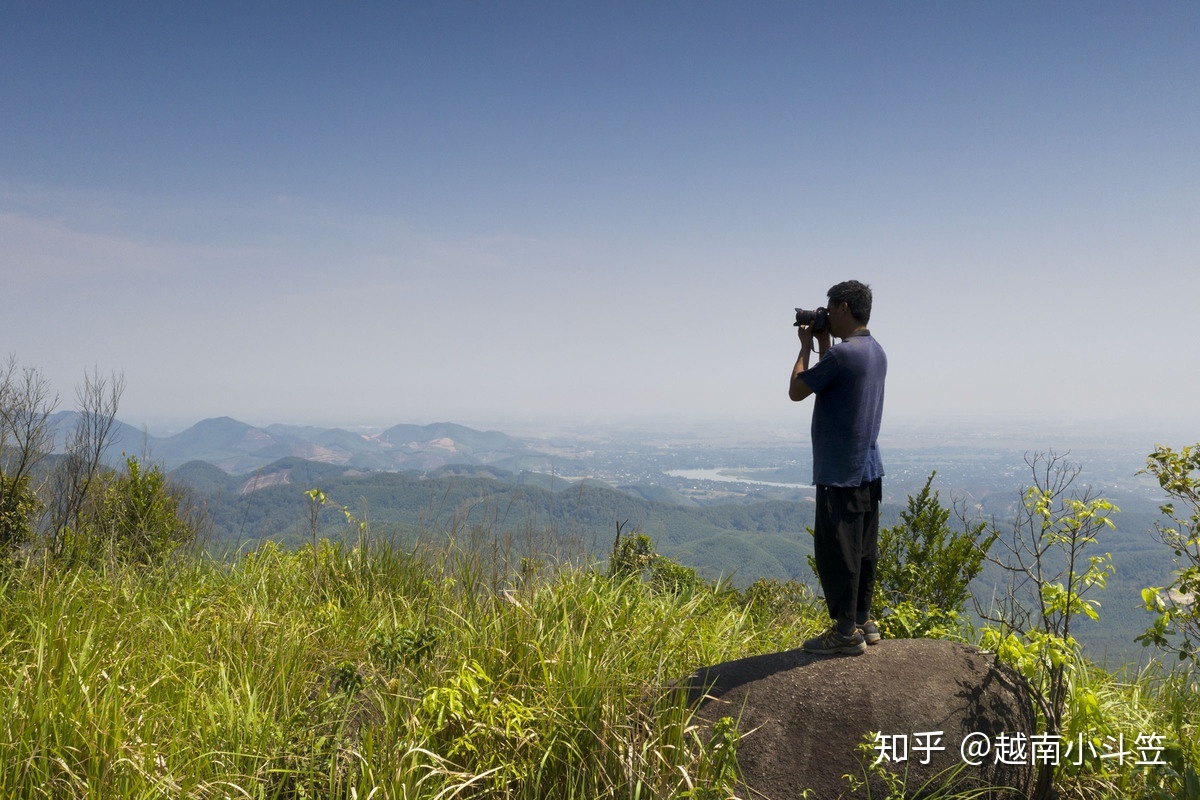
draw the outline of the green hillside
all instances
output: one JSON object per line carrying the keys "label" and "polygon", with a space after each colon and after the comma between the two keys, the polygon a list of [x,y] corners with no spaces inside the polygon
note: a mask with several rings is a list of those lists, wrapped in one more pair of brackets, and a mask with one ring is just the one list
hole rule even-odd
{"label": "green hillside", "polygon": [[[270,539],[293,548],[311,540],[306,490],[320,488],[331,502],[319,515],[319,536],[354,541],[355,529],[338,509],[345,507],[357,519],[368,520],[377,535],[401,545],[429,541],[490,542],[489,546],[509,550],[518,544],[566,557],[606,558],[618,527],[648,534],[659,553],[694,569],[707,580],[725,579],[742,588],[760,578],[816,584],[806,559],[811,552],[812,503],[807,501],[763,500],[702,506],[678,499],[671,491],[649,487],[614,488],[596,481],[570,482],[541,473],[513,473],[494,465],[452,465],[424,472],[366,472],[292,457],[282,459],[249,475],[231,476],[202,463],[192,462],[172,472],[172,479],[190,487],[202,497],[214,523],[213,551],[226,552]],[[1143,648],[1133,640],[1150,624],[1140,599],[1143,587],[1166,584],[1172,565],[1171,556],[1148,535],[1159,517],[1155,503],[1139,495],[1119,495],[1114,530],[1106,531],[1091,554],[1111,553],[1116,570],[1103,594],[1101,622],[1080,621],[1079,635],[1098,660],[1118,664],[1144,659]],[[1006,531],[1020,495],[1013,491],[1008,499],[994,498],[991,524]],[[975,587],[985,605],[999,574],[986,569]],[[901,506],[891,502],[882,508],[883,526],[895,525]]]}
{"label": "green hillside", "polygon": [[[337,507],[347,507],[357,518],[368,519],[378,534],[398,542],[413,542],[418,538],[463,539],[485,530],[498,541],[537,537],[558,551],[603,556],[611,547],[618,523],[628,530],[637,529],[651,536],[660,552],[698,569],[705,577],[733,576],[735,582],[748,583],[761,577],[783,580],[810,578],[804,555],[812,551],[807,529],[812,523],[811,504],[769,501],[740,506],[693,507],[654,501],[592,481],[571,483],[536,473],[510,473],[495,467],[458,465],[424,473],[373,472],[367,474],[293,458],[280,460],[250,476],[226,476],[223,480],[200,464],[188,464],[172,472],[172,478],[203,496],[214,523],[217,550],[269,539],[293,547],[309,540],[306,490],[319,487]],[[336,539],[353,535],[344,515],[325,512],[319,521],[319,534]]]}

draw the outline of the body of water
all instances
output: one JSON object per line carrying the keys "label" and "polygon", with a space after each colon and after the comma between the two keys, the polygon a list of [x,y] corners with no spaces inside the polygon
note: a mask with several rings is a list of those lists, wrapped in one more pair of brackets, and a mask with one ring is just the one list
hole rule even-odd
{"label": "body of water", "polygon": [[811,484],[800,484],[758,480],[744,477],[732,473],[730,468],[717,468],[713,469],[679,469],[666,471],[667,475],[684,479],[760,485],[778,488],[811,489]]}

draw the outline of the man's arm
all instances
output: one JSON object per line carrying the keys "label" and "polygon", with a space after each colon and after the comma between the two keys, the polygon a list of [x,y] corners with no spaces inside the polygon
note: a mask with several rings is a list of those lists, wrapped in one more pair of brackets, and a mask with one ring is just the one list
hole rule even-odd
{"label": "man's arm", "polygon": [[[798,335],[801,342],[801,349],[792,371],[789,389],[789,398],[794,401],[802,401],[815,392],[799,376],[808,369],[814,342],[814,334],[808,326],[801,326],[798,331]],[[816,334],[817,342],[821,348],[820,352],[822,355],[831,348],[832,340],[830,333],[826,330]]]}
{"label": "man's arm", "polygon": [[793,401],[801,401],[813,394],[812,390],[800,376],[808,367],[811,354],[811,340],[805,343],[802,347],[792,372],[789,389],[789,398]]}

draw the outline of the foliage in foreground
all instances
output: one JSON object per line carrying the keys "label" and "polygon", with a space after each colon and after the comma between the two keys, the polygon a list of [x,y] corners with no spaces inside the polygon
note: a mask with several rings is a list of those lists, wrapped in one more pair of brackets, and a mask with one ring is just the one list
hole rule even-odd
{"label": "foliage in foreground", "polygon": [[[1121,680],[1087,662],[1072,632],[1072,621],[1079,615],[1098,620],[1100,604],[1090,592],[1103,589],[1112,570],[1111,555],[1095,552],[1118,509],[1107,501],[1071,487],[1081,468],[1052,453],[1028,457],[1032,481],[1010,535],[1005,536],[981,522],[964,521],[961,534],[947,525],[950,513],[931,490],[932,474],[919,494],[910,498],[897,526],[881,531],[876,614],[888,637],[972,638],[1024,675],[1039,712],[1038,734],[1067,747],[1061,757],[1038,760],[1034,797],[1200,799],[1200,751],[1195,742],[1200,713],[1195,672],[1167,672],[1158,661],[1130,680]],[[1160,611],[1157,627],[1142,640],[1190,658],[1196,606],[1178,598],[1194,587],[1194,556],[1177,574],[1173,605]],[[1197,510],[1200,459],[1188,447],[1178,454],[1160,447],[1148,462],[1169,495]],[[980,612],[987,626],[973,631],[962,611],[972,582],[987,559],[1008,576],[1007,588],[993,608]],[[1175,549],[1177,559],[1195,554],[1196,514],[1181,521],[1170,503],[1162,509],[1174,524],[1159,527],[1159,539]],[[1183,646],[1168,647],[1167,633],[1181,637]],[[1148,590],[1156,599],[1163,590]]]}
{"label": "foliage in foreground", "polygon": [[383,548],[368,553],[319,541],[317,549],[288,552],[268,544],[231,566],[190,558],[159,568],[119,566],[13,570],[0,586],[0,678],[5,724],[0,736],[0,795],[8,798],[221,797],[283,798],[612,797],[720,797],[729,793],[736,735],[701,742],[688,712],[664,687],[703,664],[789,647],[809,632],[798,613],[790,626],[719,586],[683,593],[658,591],[637,579],[615,580],[595,571],[566,567],[514,591],[497,591],[480,580],[485,571],[474,555],[452,550],[422,556]]}
{"label": "foliage in foreground", "polygon": [[[664,687],[702,665],[791,647],[822,624],[812,598],[794,585],[760,582],[742,594],[706,584],[680,592],[655,587],[652,581],[571,567],[545,571],[514,589],[492,586],[479,556],[454,549],[422,554],[377,547],[364,551],[319,541],[316,550],[286,551],[269,544],[231,565],[190,558],[157,568],[119,566],[13,570],[0,585],[0,689],[6,720],[0,736],[0,796],[12,798],[451,798],[719,798],[732,796],[738,738],[733,719],[721,723],[712,739],[702,739],[692,717]],[[1157,732],[1167,737],[1166,766],[1153,774],[1115,768],[1072,776],[1067,797],[1195,798],[1197,716],[1195,678],[1146,672],[1126,682],[1098,670],[1079,670],[1069,697],[1093,707],[1067,710],[1104,722],[1098,737]]]}

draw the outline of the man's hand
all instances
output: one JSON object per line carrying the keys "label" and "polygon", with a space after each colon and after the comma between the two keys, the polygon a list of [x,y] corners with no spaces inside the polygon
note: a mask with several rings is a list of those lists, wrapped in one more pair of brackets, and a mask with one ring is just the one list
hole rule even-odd
{"label": "man's hand", "polygon": [[814,332],[810,326],[798,326],[798,336],[801,342],[802,349],[812,350],[814,342],[817,346],[818,355],[822,355],[829,350],[832,344],[832,337],[827,326],[819,332]]}
{"label": "man's hand", "polygon": [[808,369],[810,358],[813,349],[814,339],[819,349],[820,354],[827,352],[831,345],[831,337],[828,329],[814,333],[810,326],[798,326],[798,334],[801,344],[801,349],[793,369],[789,386],[789,398],[794,401],[801,401],[813,393],[808,386],[799,376]]}
{"label": "man's hand", "polygon": [[813,339],[813,333],[810,326],[802,325],[797,328],[798,334],[801,344],[802,349],[811,351]]}

